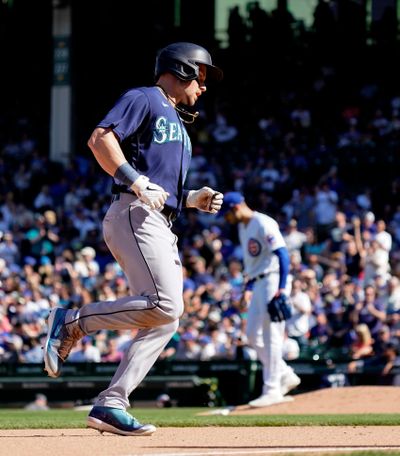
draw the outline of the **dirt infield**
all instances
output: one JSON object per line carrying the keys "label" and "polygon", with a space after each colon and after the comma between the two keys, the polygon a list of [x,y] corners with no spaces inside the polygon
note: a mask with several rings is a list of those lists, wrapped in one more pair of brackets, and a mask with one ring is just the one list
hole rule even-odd
{"label": "dirt infield", "polygon": [[[0,430],[0,456],[85,456],[89,455],[102,456],[164,455],[195,456],[207,455],[220,456],[227,456],[283,454],[324,454],[328,452],[341,452],[360,449],[378,449],[397,450],[400,455],[400,427],[384,426],[314,427],[250,427],[161,428],[151,437],[123,437],[107,434],[101,435],[94,430],[84,429],[54,430]],[[350,413],[400,413],[400,387],[356,387],[324,390],[297,396],[293,402],[283,404],[254,411],[241,406],[231,414],[246,413],[269,414],[316,414],[327,413],[331,414]]]}
{"label": "dirt infield", "polygon": [[[261,414],[335,414],[396,413],[400,413],[400,387],[389,386],[385,387],[365,386],[359,386],[357,387],[349,387],[329,389],[323,389],[294,396],[294,401],[263,408]],[[245,405],[239,406],[230,413],[236,415],[245,414],[260,414],[260,409],[252,409]]]}
{"label": "dirt infield", "polygon": [[104,456],[163,455],[196,456],[209,454],[225,456],[236,455],[266,455],[280,452],[294,454],[299,451],[304,454],[331,449],[363,449],[375,447],[400,450],[399,428],[386,427],[307,427],[219,428],[212,427],[202,428],[161,428],[151,437],[121,437],[108,434],[101,435],[93,430],[70,430],[0,431],[0,455],[5,456]]}

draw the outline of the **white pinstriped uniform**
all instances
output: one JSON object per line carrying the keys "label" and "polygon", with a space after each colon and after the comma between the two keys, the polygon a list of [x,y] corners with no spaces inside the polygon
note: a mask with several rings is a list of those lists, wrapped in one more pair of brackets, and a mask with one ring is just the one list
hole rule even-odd
{"label": "white pinstriped uniform", "polygon": [[[261,274],[265,274],[264,278],[255,281],[251,301],[248,308],[247,337],[250,344],[256,350],[258,358],[263,366],[263,394],[280,393],[281,377],[291,370],[282,357],[283,347],[285,322],[271,322],[267,308],[267,304],[277,292],[279,285],[279,259],[272,251],[286,246],[277,222],[268,215],[254,211],[252,219],[247,225],[240,223],[238,227],[239,237],[243,252],[243,259],[245,272],[250,279],[255,278]],[[291,282],[288,277],[286,289],[286,295],[290,296]]]}

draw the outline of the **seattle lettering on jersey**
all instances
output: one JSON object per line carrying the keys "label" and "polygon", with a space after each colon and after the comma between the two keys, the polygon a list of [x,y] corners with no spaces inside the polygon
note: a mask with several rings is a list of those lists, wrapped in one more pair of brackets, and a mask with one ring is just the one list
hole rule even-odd
{"label": "seattle lettering on jersey", "polygon": [[169,142],[184,142],[185,149],[186,148],[190,147],[190,141],[187,132],[183,130],[180,124],[176,122],[170,122],[166,117],[160,116],[162,117],[158,117],[155,123],[155,127],[153,133],[153,141],[158,144],[163,144]]}
{"label": "seattle lettering on jersey", "polygon": [[[186,157],[187,162],[189,162],[191,158],[192,152],[192,147],[190,139],[185,129],[181,127],[180,123],[169,121],[165,116],[159,116],[154,124],[153,137],[153,142],[157,144],[164,144],[174,142],[183,142],[183,147],[184,153]],[[186,167],[183,172],[183,182],[185,181],[187,174],[188,169]]]}

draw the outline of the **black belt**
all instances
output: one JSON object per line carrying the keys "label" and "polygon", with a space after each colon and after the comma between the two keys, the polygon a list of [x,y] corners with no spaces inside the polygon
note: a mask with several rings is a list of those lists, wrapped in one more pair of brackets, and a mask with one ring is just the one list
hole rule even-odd
{"label": "black belt", "polygon": [[[113,196],[112,201],[113,202],[119,199],[118,196],[121,193],[132,194],[130,195],[136,196],[134,193],[125,186],[121,185],[118,185],[114,183],[112,186],[112,192]],[[172,223],[173,222],[177,219],[178,213],[176,210],[168,206],[164,206],[164,207],[161,211],[162,214],[166,217],[167,221],[168,221]]]}
{"label": "black belt", "polygon": [[173,222],[177,219],[178,214],[177,211],[172,208],[168,206],[164,206],[164,207],[161,211],[162,214],[166,217],[168,221],[172,223]]}
{"label": "black belt", "polygon": [[263,273],[247,281],[246,285],[251,285],[255,283],[257,281],[264,278],[267,274],[265,273]]}
{"label": "black belt", "polygon": [[113,183],[112,186],[111,190],[112,194],[116,195],[121,193],[125,193],[135,195],[133,191],[128,188],[128,187],[124,185],[120,185]]}

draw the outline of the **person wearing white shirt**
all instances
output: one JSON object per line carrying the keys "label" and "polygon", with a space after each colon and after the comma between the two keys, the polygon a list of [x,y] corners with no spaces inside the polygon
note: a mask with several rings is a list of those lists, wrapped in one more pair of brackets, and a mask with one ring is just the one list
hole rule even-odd
{"label": "person wearing white shirt", "polygon": [[377,223],[376,228],[377,226],[377,232],[375,236],[375,239],[379,244],[385,251],[390,252],[390,251],[392,247],[392,237],[390,233],[386,231],[386,224],[384,220],[378,220]]}
{"label": "person wearing white shirt", "polygon": [[88,336],[86,336],[81,339],[80,344],[81,347],[75,351],[72,352],[68,360],[71,362],[95,362],[97,363],[101,361],[101,355],[99,349],[92,344],[92,339]]}
{"label": "person wearing white shirt", "polygon": [[321,242],[329,236],[330,229],[334,226],[336,215],[338,198],[338,194],[333,190],[332,191],[327,183],[323,183],[320,188],[317,188],[315,198],[315,205],[314,210],[315,222],[317,226],[318,237]]}
{"label": "person wearing white shirt", "polygon": [[373,281],[376,276],[382,276],[385,283],[389,279],[389,275],[391,267],[389,260],[389,252],[381,247],[380,243],[375,239],[373,239],[367,249],[365,257],[364,280],[364,284],[367,285]]}
{"label": "person wearing white shirt", "polygon": [[289,222],[286,234],[284,234],[284,239],[290,255],[295,251],[301,252],[302,246],[307,240],[306,234],[298,230],[297,226],[297,222],[295,219],[291,219]]}
{"label": "person wearing white shirt", "polygon": [[291,302],[293,311],[291,318],[287,320],[286,327],[289,337],[297,340],[301,346],[307,343],[307,337],[310,327],[310,317],[312,309],[311,301],[309,296],[302,288],[302,281],[296,278],[293,282],[291,297]]}

